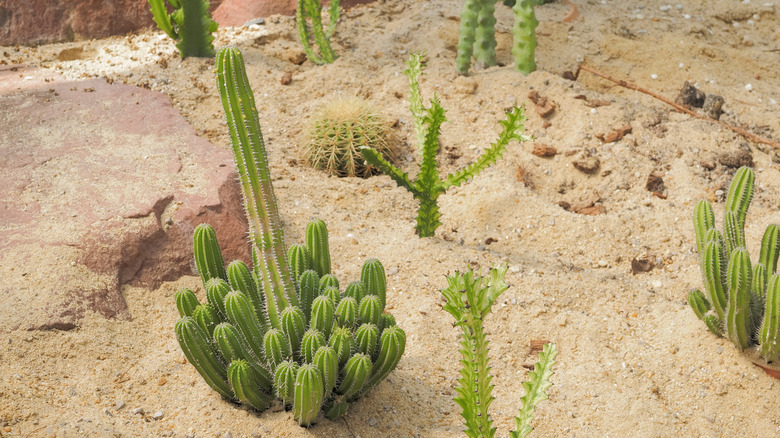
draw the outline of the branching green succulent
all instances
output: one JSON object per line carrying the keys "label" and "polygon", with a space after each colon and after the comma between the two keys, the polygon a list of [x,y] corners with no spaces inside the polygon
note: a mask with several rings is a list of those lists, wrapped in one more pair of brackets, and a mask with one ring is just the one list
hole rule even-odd
{"label": "branching green succulent", "polygon": [[[455,318],[455,325],[462,328],[461,355],[462,367],[456,390],[458,394],[453,400],[461,406],[467,434],[470,438],[494,437],[496,431],[489,413],[489,408],[493,398],[488,352],[488,343],[483,324],[497,298],[510,286],[504,281],[506,267],[492,268],[487,279],[475,274],[470,270],[464,274],[457,272],[452,276],[447,276],[448,288],[441,290],[447,303],[442,307]],[[547,399],[547,391],[552,384],[550,378],[557,353],[555,345],[548,342],[539,355],[539,360],[529,374],[529,380],[523,383],[525,394],[521,399],[521,407],[518,415],[515,419],[516,427],[509,435],[514,438],[527,436],[533,429],[530,425],[535,407],[540,401]]]}
{"label": "branching green succulent", "polygon": [[523,108],[516,107],[507,113],[507,119],[500,122],[503,128],[496,142],[492,144],[470,165],[448,176],[442,180],[439,174],[436,158],[439,148],[440,127],[445,120],[445,112],[436,96],[432,99],[430,108],[424,108],[419,88],[419,79],[422,69],[422,55],[412,53],[404,72],[409,79],[410,89],[410,108],[414,121],[415,134],[421,151],[422,159],[419,172],[414,180],[410,179],[409,175],[390,163],[382,154],[373,149],[365,147],[360,150],[366,161],[386,174],[400,186],[411,192],[414,198],[420,201],[417,218],[416,231],[420,237],[433,236],[436,229],[441,224],[439,208],[437,202],[438,197],[452,186],[460,186],[493,164],[501,157],[509,143],[513,140],[520,142],[528,139],[522,135],[524,116]]}
{"label": "branching green succulent", "polygon": [[[495,0],[464,0],[457,50],[457,68],[459,73],[467,74],[471,64],[472,55],[478,65],[482,68],[496,65],[495,12]],[[538,21],[535,16],[534,6],[544,3],[544,0],[505,0],[504,4],[513,8],[515,18],[512,32],[514,39],[512,52],[516,69],[527,75],[536,69],[534,55],[537,44],[535,31]]]}
{"label": "branching green succulent", "polygon": [[307,226],[305,244],[294,245],[286,252],[282,226],[273,189],[257,112],[240,51],[227,47],[216,54],[217,85],[226,115],[249,224],[254,271],[241,261],[231,262],[226,269],[214,230],[207,224],[198,225],[194,234],[194,251],[197,268],[206,290],[206,302],[200,303],[192,290],[182,289],[174,297],[181,317],[175,327],[177,338],[186,357],[210,386],[224,398],[240,402],[258,410],[268,409],[274,398],[291,407],[296,420],[304,426],[314,423],[321,410],[331,419],[345,414],[349,405],[385,379],[398,363],[404,351],[406,336],[390,313],[385,313],[386,285],[384,269],[378,259],[365,260],[360,281],[351,283],[341,294],[338,281],[331,271],[327,228],[322,220],[313,220]]}
{"label": "branching green succulent", "polygon": [[698,290],[690,291],[688,301],[698,318],[705,322],[709,329],[718,336],[725,336],[741,350],[758,344],[760,355],[769,362],[777,361],[780,350],[780,277],[777,272],[777,265],[780,254],[780,226],[773,224],[768,226],[763,236],[758,263],[752,265],[745,243],[744,227],[747,211],[753,196],[755,175],[752,169],[745,167],[738,170],[729,188],[725,208],[723,232],[716,229],[712,205],[706,200],[699,201],[695,207],[693,220],[697,246],[706,295]]}
{"label": "branching green succulent", "polygon": [[205,0],[167,0],[168,4],[174,8],[174,13],[168,14],[164,0],[148,0],[150,5],[154,20],[158,27],[173,39],[178,41],[177,46],[183,59],[189,56],[200,57],[214,57],[213,34],[218,28],[217,22],[212,20],[209,10],[209,2]]}
{"label": "branching green succulent", "polygon": [[[296,12],[296,22],[300,40],[304,48],[307,58],[311,61],[317,64],[329,64],[334,62],[337,57],[330,44],[330,40],[335,30],[338,20],[340,11],[339,6],[339,0],[331,0],[329,8],[329,22],[326,29],[323,28],[322,17],[322,0],[299,0]],[[319,54],[315,53],[312,44],[316,44],[319,49]]]}

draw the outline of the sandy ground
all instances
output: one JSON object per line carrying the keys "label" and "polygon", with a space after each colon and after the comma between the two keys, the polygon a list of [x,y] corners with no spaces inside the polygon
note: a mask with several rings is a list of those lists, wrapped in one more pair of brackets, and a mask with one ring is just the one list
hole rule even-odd
{"label": "sandy ground", "polygon": [[[511,11],[498,6],[498,61],[504,65],[457,77],[454,64],[460,2],[400,0],[359,7],[345,13],[334,40],[340,57],[333,65],[293,64],[301,55],[292,17],[273,17],[255,29],[220,29],[215,43],[238,45],[244,52],[263,123],[288,243],[300,241],[307,219],[317,216],[329,223],[334,270],[344,284],[357,278],[362,259],[378,256],[388,270],[388,305],[409,337],[406,353],[396,372],[339,421],[322,420],[310,429],[299,428],[288,411],[272,410],[257,414],[221,400],[186,362],[171,331],[177,315],[172,296],[178,287],[198,288],[198,278],[189,276],[155,290],[124,288],[133,321],[88,318],[73,331],[13,332],[3,335],[0,362],[0,436],[193,436],[462,437],[459,409],[452,399],[459,368],[458,331],[441,307],[445,273],[507,263],[509,288],[488,319],[495,389],[492,413],[500,436],[507,436],[518,407],[532,340],[553,340],[560,349],[549,399],[537,408],[534,437],[780,437],[780,386],[728,342],[710,334],[685,303],[686,292],[701,285],[690,216],[697,199],[713,198],[719,224],[723,193],[739,161],[753,159],[758,188],[747,221],[748,246],[755,259],[765,225],[780,221],[780,157],[772,147],[755,144],[715,124],[678,113],[656,100],[582,72],[578,82],[560,77],[580,62],[674,98],[686,80],[725,99],[723,121],[780,140],[780,22],[777,1],[683,0],[673,4],[656,1],[575,0],[583,19],[565,24],[568,6],[557,2],[538,7],[538,71],[525,77],[511,69]],[[496,137],[505,107],[528,104],[527,132],[560,153],[551,159],[532,156],[533,142],[511,145],[503,160],[461,188],[450,190],[440,198],[443,224],[434,238],[418,239],[413,230],[416,202],[385,175],[368,179],[328,177],[301,164],[300,149],[311,113],[335,95],[361,95],[374,101],[391,121],[406,171],[418,168],[402,64],[410,50],[428,53],[422,89],[426,100],[437,92],[450,120],[442,127],[442,173],[465,166]],[[4,48],[1,63],[31,63],[72,78],[95,77],[147,87],[165,92],[199,132],[220,146],[228,144],[209,59],[178,59],[172,42],[156,31],[136,35],[31,48]],[[559,204],[597,199],[607,213],[591,216],[566,211]],[[532,88],[558,106],[546,120],[537,113],[527,97]],[[633,131],[612,144],[597,138],[626,125]],[[645,188],[653,171],[664,180],[658,197]],[[634,258],[652,261],[650,272],[631,272]],[[573,165],[596,157],[599,165],[587,174]],[[279,83],[285,72],[293,74],[289,86]]]}

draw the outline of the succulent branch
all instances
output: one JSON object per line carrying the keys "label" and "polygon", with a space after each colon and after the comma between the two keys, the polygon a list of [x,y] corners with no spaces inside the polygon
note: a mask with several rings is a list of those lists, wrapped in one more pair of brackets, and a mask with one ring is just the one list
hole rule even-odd
{"label": "succulent branch", "polygon": [[[296,22],[300,40],[303,46],[308,59],[317,64],[326,64],[333,63],[337,57],[330,44],[330,40],[335,30],[339,16],[339,0],[331,0],[329,10],[329,21],[327,29],[323,29],[322,16],[322,4],[321,0],[299,0],[296,12]],[[319,54],[315,53],[312,44],[316,44],[319,49]]]}
{"label": "succulent branch", "polygon": [[780,308],[778,301],[780,282],[776,274],[778,258],[780,251],[780,227],[773,224],[768,226],[762,239],[759,261],[753,266],[746,247],[744,227],[748,208],[753,197],[755,174],[751,168],[743,167],[738,170],[730,186],[725,204],[723,234],[716,229],[712,206],[706,201],[699,201],[694,210],[693,222],[706,294],[694,289],[689,295],[688,300],[697,317],[703,321],[712,332],[719,336],[725,336],[741,350],[759,343],[759,353],[766,361],[773,362],[778,360]]}
{"label": "succulent branch", "polygon": [[168,4],[174,7],[174,12],[168,14],[164,0],[148,0],[155,23],[171,38],[178,41],[177,46],[183,59],[189,56],[202,57],[214,57],[213,34],[218,28],[217,22],[212,20],[209,10],[209,2],[205,0],[168,0]]}
{"label": "succulent branch", "polygon": [[361,270],[361,280],[352,283],[341,293],[338,279],[331,272],[327,227],[322,220],[313,220],[307,226],[305,243],[286,249],[257,114],[240,52],[229,47],[220,51],[217,57],[217,81],[226,114],[250,229],[254,271],[241,261],[235,261],[225,268],[214,230],[208,225],[198,226],[193,240],[196,263],[207,293],[207,303],[200,303],[192,291],[183,288],[174,295],[181,318],[174,329],[184,354],[210,386],[224,398],[240,402],[258,410],[265,410],[274,398],[291,407],[295,420],[305,427],[315,422],[321,410],[331,419],[346,414],[350,404],[385,379],[398,364],[405,347],[405,333],[385,310],[386,281],[384,268],[377,259],[367,259]]}
{"label": "succulent branch", "polygon": [[[490,269],[487,280],[470,270],[463,274],[457,272],[452,276],[447,276],[448,288],[441,291],[447,303],[442,308],[455,318],[455,325],[462,329],[461,352],[463,365],[456,390],[458,394],[453,400],[462,407],[462,415],[465,421],[467,436],[474,438],[495,436],[496,428],[492,426],[492,420],[489,414],[489,406],[493,400],[487,338],[483,327],[484,321],[496,300],[509,286],[504,280],[506,267]],[[551,384],[550,380],[557,350],[553,344],[547,344],[539,357],[539,361],[529,375],[530,381],[523,383],[525,393],[519,415],[515,418],[517,427],[512,436],[525,437],[532,429],[530,425],[533,411],[537,403],[547,398],[547,390]]]}
{"label": "succulent branch", "polygon": [[438,220],[441,216],[437,201],[439,196],[452,186],[458,186],[469,180],[493,164],[501,157],[509,143],[514,140],[520,142],[528,139],[522,135],[524,117],[522,108],[514,107],[507,115],[507,119],[501,122],[502,130],[497,141],[484,151],[475,162],[442,180],[439,174],[436,158],[439,148],[440,127],[446,119],[444,110],[435,96],[432,100],[430,108],[425,108],[420,101],[418,79],[422,69],[422,54],[412,54],[404,71],[410,81],[410,109],[415,120],[415,132],[417,137],[423,139],[419,145],[422,158],[419,172],[414,180],[383,157],[381,153],[370,148],[362,148],[361,152],[368,163],[376,167],[389,176],[400,186],[406,188],[419,202],[416,230],[420,237],[432,237],[436,229],[442,223]]}

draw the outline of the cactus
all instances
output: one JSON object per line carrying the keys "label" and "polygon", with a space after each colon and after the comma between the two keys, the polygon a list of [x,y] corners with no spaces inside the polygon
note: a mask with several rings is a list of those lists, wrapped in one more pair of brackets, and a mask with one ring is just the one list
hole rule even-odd
{"label": "cactus", "polygon": [[179,41],[176,45],[183,59],[189,56],[202,57],[214,57],[213,34],[218,28],[217,22],[212,20],[209,10],[209,2],[205,0],[170,0],[166,2],[175,8],[173,13],[168,14],[164,0],[148,0],[154,20],[158,27],[175,40]]}
{"label": "cactus", "polygon": [[[397,365],[405,348],[405,335],[390,314],[383,314],[386,281],[381,263],[375,259],[368,259],[361,270],[372,286],[368,291],[362,282],[353,282],[348,289],[352,295],[340,294],[338,279],[331,272],[327,228],[322,220],[313,220],[307,225],[305,243],[286,250],[256,110],[240,52],[235,49],[222,49],[216,58],[218,86],[226,113],[249,224],[254,270],[239,260],[232,262],[226,271],[213,228],[200,225],[193,239],[199,273],[207,291],[208,303],[200,304],[192,291],[177,291],[176,304],[182,317],[176,325],[177,336],[187,358],[210,385],[225,398],[239,401],[258,410],[267,409],[273,395],[292,408],[295,419],[303,426],[312,425],[321,409],[331,419],[345,414],[350,403],[381,382]],[[355,361],[368,361],[367,374],[360,385],[355,384],[347,397],[338,390],[349,371],[345,368],[356,355]],[[359,321],[371,323],[361,330],[357,326]],[[355,340],[360,339],[359,351]]]}
{"label": "cactus", "polygon": [[[335,30],[339,16],[339,0],[331,0],[329,10],[329,22],[327,28],[323,30],[322,16],[322,4],[321,0],[299,0],[296,12],[296,21],[299,37],[305,52],[308,59],[316,64],[326,64],[333,63],[337,57],[330,44],[330,40]],[[319,49],[319,54],[315,53],[312,47],[312,43],[316,44]]]}
{"label": "cactus", "polygon": [[[438,197],[452,186],[460,186],[497,161],[501,156],[512,139],[521,142],[527,140],[522,134],[524,117],[522,108],[514,107],[507,115],[507,119],[500,122],[503,128],[498,140],[483,152],[474,163],[448,176],[445,180],[440,179],[436,157],[439,147],[440,126],[445,121],[444,110],[441,106],[437,97],[432,99],[430,108],[425,109],[421,102],[419,92],[410,93],[410,108],[415,119],[415,129],[419,126],[420,131],[416,135],[424,140],[420,145],[422,156],[420,170],[415,180],[411,180],[408,174],[391,164],[379,152],[369,148],[362,148],[361,152],[366,160],[386,174],[400,186],[411,192],[414,198],[420,201],[417,218],[416,231],[420,237],[433,236],[436,229],[441,224],[439,208],[437,202]],[[412,54],[404,72],[409,79],[412,90],[416,90],[422,67],[422,55]]]}
{"label": "cactus", "polygon": [[[495,30],[496,20],[494,14],[496,0],[464,0],[461,16],[456,62],[458,73],[466,75],[470,67],[472,55],[479,67],[483,68],[496,65],[496,47]],[[526,75],[535,70],[534,52],[537,45],[535,31],[538,22],[535,16],[534,7],[544,2],[543,0],[526,0],[508,1],[504,0],[504,4],[513,8],[514,16],[514,23],[512,32],[514,39],[512,51],[514,59],[515,68]]]}
{"label": "cactus", "polygon": [[[455,318],[455,325],[461,327],[462,331],[461,353],[463,366],[456,390],[458,394],[453,400],[461,406],[466,428],[466,434],[470,437],[494,437],[496,431],[488,411],[493,398],[488,352],[488,343],[483,326],[484,319],[491,311],[496,300],[509,286],[504,280],[507,267],[491,268],[487,280],[470,270],[463,274],[457,272],[452,276],[447,276],[448,288],[441,291],[447,303],[442,308]],[[509,434],[513,437],[525,437],[532,429],[530,425],[535,404],[547,398],[547,390],[551,384],[550,380],[557,350],[554,344],[546,344],[533,371],[529,375],[530,380],[523,383],[525,393],[519,415],[515,418],[516,429]]]}
{"label": "cactus", "polygon": [[697,317],[703,321],[714,334],[728,338],[741,350],[759,343],[759,354],[769,362],[777,362],[780,313],[778,302],[780,283],[776,275],[778,259],[780,252],[780,227],[773,224],[768,226],[762,239],[758,262],[753,266],[746,248],[744,227],[747,213],[754,192],[755,176],[753,169],[743,167],[738,170],[730,186],[725,204],[723,232],[716,230],[712,206],[706,200],[699,201],[694,210],[693,220],[695,236],[706,293],[695,290],[689,294],[688,301]]}

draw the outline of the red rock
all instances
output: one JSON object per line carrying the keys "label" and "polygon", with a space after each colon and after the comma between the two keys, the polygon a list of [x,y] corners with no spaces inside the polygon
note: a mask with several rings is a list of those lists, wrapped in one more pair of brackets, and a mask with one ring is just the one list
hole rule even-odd
{"label": "red rock", "polygon": [[[241,26],[247,21],[261,17],[266,17],[276,14],[291,16],[295,14],[295,10],[298,2],[297,0],[224,0],[220,6],[215,11],[213,15],[214,19],[222,26]],[[376,0],[342,0],[339,5],[345,9],[360,4],[370,3]]]}
{"label": "red rock", "polygon": [[125,85],[108,85],[103,79],[69,83],[35,71],[13,71],[9,68],[0,71],[0,125],[9,128],[0,130],[0,250],[0,310],[0,331],[18,329],[74,328],[89,311],[107,317],[131,318],[119,287],[125,283],[152,288],[191,272],[191,240],[194,227],[204,221],[214,225],[226,259],[249,259],[246,239],[246,224],[230,152],[196,136],[194,130],[161,93]]}

